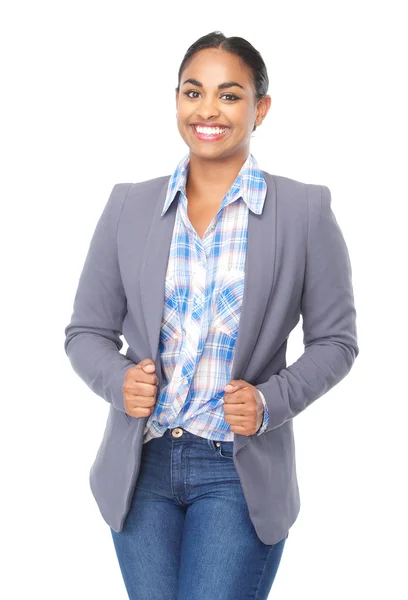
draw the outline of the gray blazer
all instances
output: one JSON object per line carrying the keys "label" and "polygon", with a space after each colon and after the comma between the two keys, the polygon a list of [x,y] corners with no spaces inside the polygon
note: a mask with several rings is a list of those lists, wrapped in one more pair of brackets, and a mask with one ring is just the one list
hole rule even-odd
{"label": "gray blazer", "polygon": [[[341,230],[332,211],[330,190],[325,186],[304,183],[263,171],[268,190],[262,215],[249,212],[245,286],[231,379],[242,379],[258,387],[265,396],[269,411],[269,426],[263,434],[247,436],[235,433],[233,458],[248,506],[250,517],[259,538],[266,544],[275,544],[284,537],[296,519],[300,508],[292,419],[344,378],[350,370],[358,353],[356,320],[349,255]],[[170,176],[164,176],[135,184],[123,183],[115,185],[95,229],[76,291],[71,321],[65,329],[65,349],[74,370],[94,392],[109,403],[109,412],[103,437],[90,472],[90,487],[104,519],[116,532],[121,531],[129,508],[139,471],[145,423],[148,417],[134,418],[126,414],[122,389],[126,370],[148,356],[155,362],[160,386],[163,380],[158,352],[166,270],[177,205],[173,203],[165,215],[160,217]],[[299,321],[301,314],[305,351],[293,365],[286,367],[286,348],[289,335]],[[123,345],[122,334],[129,345],[125,355],[120,352]]]}

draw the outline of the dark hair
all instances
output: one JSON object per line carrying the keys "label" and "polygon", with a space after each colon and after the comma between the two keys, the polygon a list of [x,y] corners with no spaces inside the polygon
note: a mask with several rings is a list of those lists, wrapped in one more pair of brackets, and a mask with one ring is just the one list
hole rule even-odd
{"label": "dark hair", "polygon": [[[188,65],[194,55],[201,50],[209,48],[221,49],[236,55],[248,66],[251,72],[256,95],[256,102],[267,94],[269,84],[269,80],[266,67],[261,55],[248,41],[240,37],[227,37],[219,31],[214,31],[200,38],[189,47],[181,63],[178,74],[178,84],[175,91],[179,92],[181,74]],[[257,128],[255,125],[253,131]]]}

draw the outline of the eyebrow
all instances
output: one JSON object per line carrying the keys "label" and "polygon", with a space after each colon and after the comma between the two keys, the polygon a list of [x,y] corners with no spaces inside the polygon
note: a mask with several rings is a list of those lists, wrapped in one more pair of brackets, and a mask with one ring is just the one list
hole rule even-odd
{"label": "eyebrow", "polygon": [[[242,85],[237,82],[233,81],[228,81],[230,82],[225,82],[218,85],[218,89],[225,89],[236,86],[242,88],[240,89],[245,89]],[[184,81],[182,85],[189,83],[198,87],[203,87],[203,84],[197,80],[193,78],[189,78]]]}

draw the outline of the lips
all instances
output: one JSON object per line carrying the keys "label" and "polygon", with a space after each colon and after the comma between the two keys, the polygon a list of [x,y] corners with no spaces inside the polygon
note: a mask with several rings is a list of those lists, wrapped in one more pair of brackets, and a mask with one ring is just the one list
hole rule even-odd
{"label": "lips", "polygon": [[222,123],[212,122],[195,122],[190,125],[196,126],[207,127],[218,127],[222,128],[229,127]]}
{"label": "lips", "polygon": [[202,141],[216,141],[223,138],[229,130],[230,128],[222,125],[211,126],[207,125],[196,124],[192,124],[191,126],[197,138]]}

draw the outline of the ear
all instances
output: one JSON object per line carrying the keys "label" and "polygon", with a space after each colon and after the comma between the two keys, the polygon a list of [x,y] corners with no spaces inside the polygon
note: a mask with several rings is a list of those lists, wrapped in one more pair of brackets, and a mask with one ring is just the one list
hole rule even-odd
{"label": "ear", "polygon": [[269,110],[271,105],[271,97],[270,95],[266,95],[258,101],[256,112],[256,118],[255,125],[257,126],[261,125]]}

